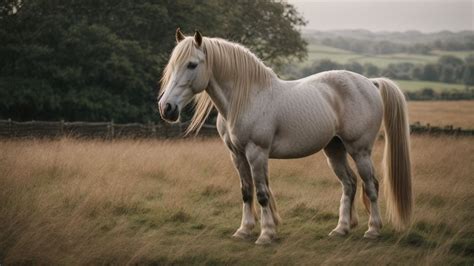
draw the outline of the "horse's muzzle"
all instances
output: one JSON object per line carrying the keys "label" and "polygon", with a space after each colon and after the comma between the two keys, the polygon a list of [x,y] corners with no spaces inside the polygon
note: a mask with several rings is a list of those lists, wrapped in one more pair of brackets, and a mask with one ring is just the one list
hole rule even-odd
{"label": "horse's muzzle", "polygon": [[169,122],[175,122],[178,120],[179,116],[179,110],[178,106],[170,103],[166,103],[164,107],[160,108],[160,111],[161,117],[165,120]]}

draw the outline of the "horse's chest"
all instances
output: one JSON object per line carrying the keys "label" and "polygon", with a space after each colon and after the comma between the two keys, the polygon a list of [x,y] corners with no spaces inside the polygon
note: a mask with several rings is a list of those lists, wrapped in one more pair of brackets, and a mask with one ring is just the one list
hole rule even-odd
{"label": "horse's chest", "polygon": [[234,152],[245,152],[245,146],[246,144],[238,134],[235,130],[229,129],[228,125],[227,125],[221,121],[218,120],[217,127],[220,135],[225,144],[226,144],[227,148]]}

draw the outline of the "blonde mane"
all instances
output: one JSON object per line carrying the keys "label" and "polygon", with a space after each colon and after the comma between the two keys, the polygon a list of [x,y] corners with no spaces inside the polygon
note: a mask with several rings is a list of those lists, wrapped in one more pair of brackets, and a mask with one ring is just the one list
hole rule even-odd
{"label": "blonde mane", "polygon": [[[273,71],[269,68],[249,50],[241,45],[217,38],[203,38],[201,47],[205,54],[206,66],[209,75],[214,77],[218,81],[231,81],[234,85],[231,95],[230,104],[228,111],[227,118],[231,124],[235,123],[238,115],[247,104],[252,86],[256,86],[262,89],[271,87],[270,82],[275,75]],[[170,79],[174,67],[183,64],[197,51],[192,37],[188,37],[177,44],[173,51],[169,62],[164,71],[161,89],[165,88]],[[190,124],[187,129],[186,134],[193,132],[198,133],[214,106],[208,94],[204,91],[195,98],[196,105],[195,112]]]}

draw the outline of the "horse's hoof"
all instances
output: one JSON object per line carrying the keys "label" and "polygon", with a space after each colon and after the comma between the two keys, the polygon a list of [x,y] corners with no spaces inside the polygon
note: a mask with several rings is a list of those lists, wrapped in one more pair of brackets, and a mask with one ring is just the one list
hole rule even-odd
{"label": "horse's hoof", "polygon": [[337,228],[333,230],[329,233],[330,238],[331,237],[343,237],[347,235],[348,234],[348,230],[346,229],[339,229]]}
{"label": "horse's hoof", "polygon": [[261,235],[257,240],[255,243],[257,245],[268,245],[272,243],[273,241],[273,237],[272,237],[268,235]]}
{"label": "horse's hoof", "polygon": [[232,236],[234,238],[238,239],[242,239],[246,240],[250,238],[251,236],[251,232],[247,232],[243,230],[240,229],[236,231]]}
{"label": "horse's hoof", "polygon": [[369,230],[364,233],[364,238],[369,239],[377,239],[380,235],[377,231],[373,230]]}

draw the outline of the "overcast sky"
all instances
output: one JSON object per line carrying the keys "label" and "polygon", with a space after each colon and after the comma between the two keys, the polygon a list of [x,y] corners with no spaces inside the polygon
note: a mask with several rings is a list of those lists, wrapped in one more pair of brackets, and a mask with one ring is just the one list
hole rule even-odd
{"label": "overcast sky", "polygon": [[474,30],[474,0],[288,0],[288,2],[295,5],[298,10],[301,12],[308,22],[306,28],[320,30],[345,29],[367,29],[373,31],[396,31],[417,30],[425,32],[432,32],[444,30],[456,31],[467,30]]}

